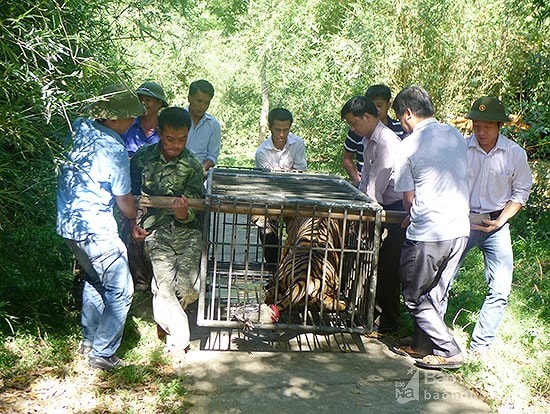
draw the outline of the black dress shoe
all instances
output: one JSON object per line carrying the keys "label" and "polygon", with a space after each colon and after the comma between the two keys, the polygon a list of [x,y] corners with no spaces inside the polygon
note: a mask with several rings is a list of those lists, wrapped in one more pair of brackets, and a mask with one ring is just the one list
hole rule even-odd
{"label": "black dress shoe", "polygon": [[111,370],[119,368],[125,366],[125,362],[121,359],[114,355],[110,357],[90,356],[89,359],[89,365],[93,368],[107,370]]}

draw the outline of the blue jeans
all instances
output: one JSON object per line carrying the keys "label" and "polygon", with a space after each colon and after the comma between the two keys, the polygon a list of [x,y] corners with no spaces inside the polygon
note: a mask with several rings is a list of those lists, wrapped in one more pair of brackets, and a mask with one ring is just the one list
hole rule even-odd
{"label": "blue jeans", "polygon": [[133,289],[132,278],[129,269],[126,248],[119,236],[99,240],[90,235],[86,240],[78,241],[65,239],[80,264],[86,272],[83,289],[81,322],[83,331],[83,344],[92,346],[91,356],[110,357],[114,355],[120,345],[127,316],[132,301]]}
{"label": "blue jeans", "polygon": [[499,229],[490,233],[485,233],[481,231],[471,231],[465,254],[472,247],[476,246],[483,252],[484,260],[485,278],[488,285],[488,292],[474,328],[470,345],[470,349],[479,351],[488,348],[495,339],[497,331],[503,316],[511,289],[513,273],[513,255],[509,224],[507,223]]}

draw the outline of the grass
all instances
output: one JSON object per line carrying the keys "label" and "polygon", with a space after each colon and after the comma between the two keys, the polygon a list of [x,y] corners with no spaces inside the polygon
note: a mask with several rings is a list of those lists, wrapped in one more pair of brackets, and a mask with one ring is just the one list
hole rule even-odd
{"label": "grass", "polygon": [[[191,406],[187,400],[186,377],[174,370],[164,354],[164,346],[156,337],[156,326],[148,316],[139,314],[139,309],[133,308],[127,322],[123,342],[118,354],[132,364],[112,372],[90,370],[84,357],[77,353],[79,342],[77,315],[53,335],[19,334],[4,338],[0,350],[0,388],[3,392],[0,398],[0,412],[6,409],[10,412],[60,412],[88,412],[92,413],[111,412],[137,413],[144,412],[181,413]],[[63,410],[59,407],[60,402],[64,403]]]}
{"label": "grass", "polygon": [[[498,412],[546,413],[550,408],[550,316],[548,304],[550,296],[550,212],[547,208],[548,202],[544,197],[539,199],[536,193],[531,205],[519,213],[511,222],[515,266],[513,287],[496,342],[492,347],[490,356],[483,359],[468,359],[466,364],[458,373],[462,381],[481,395]],[[487,290],[483,275],[483,257],[477,249],[469,253],[461,270],[461,275],[453,285],[447,316],[458,337],[466,344],[469,339]]]}

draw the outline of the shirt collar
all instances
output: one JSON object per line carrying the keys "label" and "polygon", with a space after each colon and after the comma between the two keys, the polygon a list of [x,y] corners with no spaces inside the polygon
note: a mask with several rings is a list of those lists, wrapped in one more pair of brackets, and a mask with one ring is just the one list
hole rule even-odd
{"label": "shirt collar", "polygon": [[[192,122],[192,128],[195,128],[203,123],[207,120],[213,119],[213,116],[211,115],[207,112],[204,112],[206,113],[202,116],[197,125],[193,125],[193,119]],[[186,109],[189,113],[189,104],[186,108]]]}
{"label": "shirt collar", "polygon": [[[490,153],[495,151],[498,150],[506,151],[508,148],[505,137],[501,134],[499,133],[495,147],[491,149]],[[470,147],[475,148],[479,151],[485,153],[485,151],[480,145],[478,141],[475,137],[475,134],[472,134],[469,139],[468,145],[469,149]]]}
{"label": "shirt collar", "polygon": [[[291,133],[289,133],[287,138],[287,142],[285,144],[283,148],[283,150],[289,146],[297,141],[296,136]],[[270,135],[268,139],[267,145],[269,149],[274,149],[279,151],[283,151],[275,148],[274,143],[273,145],[272,135]]]}
{"label": "shirt collar", "polygon": [[123,139],[119,133],[112,129],[106,126],[100,122],[96,120],[91,121],[93,122],[94,127],[108,135],[111,136],[117,140],[117,142],[118,142],[124,146],[125,146],[125,143]]}
{"label": "shirt collar", "polygon": [[430,117],[420,121],[415,125],[414,129],[415,131],[419,129],[423,128],[431,124],[436,123],[437,123],[437,121],[434,117]]}

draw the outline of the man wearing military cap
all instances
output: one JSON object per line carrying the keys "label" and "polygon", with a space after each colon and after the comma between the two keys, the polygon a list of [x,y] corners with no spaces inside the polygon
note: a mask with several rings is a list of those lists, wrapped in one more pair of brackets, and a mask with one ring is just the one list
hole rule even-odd
{"label": "man wearing military cap", "polygon": [[[156,144],[160,139],[160,133],[158,125],[158,118],[160,109],[169,106],[162,86],[154,82],[148,81],[141,84],[136,91],[136,93],[146,109],[146,113],[136,118],[132,124],[122,136],[126,144],[126,148],[130,157],[141,147],[145,145]],[[131,235],[131,231],[126,220],[122,220],[121,235],[126,244],[128,252],[130,269],[134,283],[135,290],[141,292],[149,290],[152,277],[152,265],[143,252],[143,242],[135,241]]]}
{"label": "man wearing military cap", "polygon": [[128,153],[130,157],[143,145],[153,144],[159,142],[158,117],[160,109],[169,106],[163,88],[157,83],[148,81],[141,84],[136,93],[146,109],[146,113],[136,118],[127,131],[122,135],[125,142]]}
{"label": "man wearing military cap", "polygon": [[476,355],[484,356],[496,337],[496,333],[504,313],[511,288],[513,268],[513,255],[508,220],[514,216],[528,200],[532,183],[532,178],[525,151],[516,143],[499,133],[501,126],[509,120],[504,107],[498,98],[491,96],[487,96],[476,99],[466,117],[473,121],[473,135],[467,140],[468,146],[467,154],[469,175],[470,233],[468,243],[462,259],[470,249],[476,246],[484,253],[485,277],[489,289],[475,325],[469,347]]}
{"label": "man wearing military cap", "polygon": [[119,85],[112,85],[103,89],[89,109],[90,118],[78,118],[72,125],[72,145],[60,162],[57,197],[57,233],[63,237],[79,263],[85,271],[82,299],[82,313],[81,318],[83,337],[80,352],[88,356],[91,367],[110,370],[125,364],[115,354],[121,342],[125,322],[132,298],[133,286],[128,264],[126,248],[119,236],[113,209],[115,202],[121,212],[134,226],[137,211],[131,191],[129,160],[121,135],[129,127],[135,117],[143,114],[146,110],[134,93]]}

